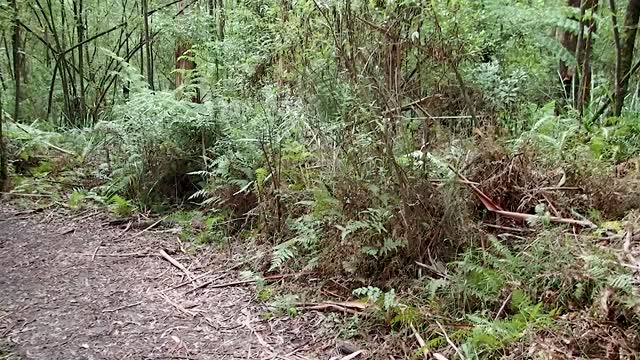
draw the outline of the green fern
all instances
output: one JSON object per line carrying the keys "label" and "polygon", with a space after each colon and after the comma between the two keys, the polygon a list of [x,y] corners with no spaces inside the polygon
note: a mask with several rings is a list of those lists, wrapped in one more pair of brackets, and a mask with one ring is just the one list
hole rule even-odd
{"label": "green fern", "polygon": [[112,212],[118,217],[127,217],[131,215],[134,210],[134,206],[127,200],[117,194],[110,197],[107,201]]}
{"label": "green fern", "polygon": [[312,256],[306,267],[311,268],[317,262],[312,260],[317,259],[313,256],[318,250],[318,231],[319,221],[315,220],[309,215],[305,215],[289,223],[289,225],[296,235],[292,238],[274,246],[272,256],[270,271],[280,268],[286,263],[294,259],[299,255],[302,249]]}

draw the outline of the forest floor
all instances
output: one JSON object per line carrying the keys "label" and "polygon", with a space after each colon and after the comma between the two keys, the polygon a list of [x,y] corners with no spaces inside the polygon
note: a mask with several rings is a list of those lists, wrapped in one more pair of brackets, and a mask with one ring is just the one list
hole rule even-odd
{"label": "forest floor", "polygon": [[[335,326],[321,313],[312,311],[293,317],[276,317],[266,320],[265,307],[255,300],[255,290],[252,284],[228,285],[239,280],[241,264],[246,255],[238,251],[230,258],[228,253],[211,250],[188,256],[174,233],[157,231],[128,231],[108,225],[108,216],[98,212],[72,217],[47,210],[38,212],[22,211],[0,204],[0,338],[18,359],[329,359],[334,350]],[[161,251],[184,267],[185,272],[161,255]],[[4,353],[0,349],[0,359],[12,358]],[[186,273],[196,279],[190,283]]]}

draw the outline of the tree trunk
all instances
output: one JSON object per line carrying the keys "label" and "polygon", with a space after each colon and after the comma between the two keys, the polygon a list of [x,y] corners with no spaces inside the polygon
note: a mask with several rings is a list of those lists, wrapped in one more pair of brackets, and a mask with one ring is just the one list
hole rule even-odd
{"label": "tree trunk", "polygon": [[[79,113],[80,119],[84,121],[86,105],[85,100],[84,68],[84,45],[79,45],[77,51],[78,49],[78,64],[79,88]],[[82,44],[84,40],[84,33],[83,10],[83,0],[78,0],[77,3],[74,3],[74,7],[77,7],[76,11],[76,15],[78,39],[78,44]]]}
{"label": "tree trunk", "polygon": [[153,61],[151,49],[151,45],[149,29],[148,3],[148,0],[142,0],[142,9],[144,20],[144,37],[145,47],[147,75],[147,80],[150,86],[151,90],[154,90],[154,82],[153,65]]}
{"label": "tree trunk", "polygon": [[218,22],[218,37],[220,42],[224,41],[225,35],[224,28],[225,30],[225,11],[224,4],[223,0],[217,0],[218,4],[219,17]]}
{"label": "tree trunk", "polygon": [[591,61],[593,41],[593,35],[596,30],[596,25],[594,15],[597,10],[598,0],[582,0],[581,8],[580,29],[580,33],[576,55],[577,67],[574,91],[574,108],[582,115],[585,107],[589,105],[591,94],[591,84],[592,80],[591,67]]}
{"label": "tree trunk", "polygon": [[3,91],[4,90],[0,89],[0,191],[5,191],[7,186],[8,178],[7,157],[5,143],[3,128],[4,126],[4,117],[2,105],[3,101]]}
{"label": "tree trunk", "polygon": [[621,116],[624,101],[628,91],[629,77],[625,76],[631,69],[639,19],[640,19],[640,0],[629,0],[626,11],[622,30],[620,55],[618,72],[615,77],[620,80],[616,86],[616,90],[613,114],[615,116]]}
{"label": "tree trunk", "polygon": [[584,107],[587,105],[590,98],[591,80],[591,53],[593,38],[592,34],[596,31],[595,22],[592,15],[596,10],[598,2],[597,0],[568,0],[567,4],[580,10],[579,25],[579,32],[577,36],[568,31],[563,31],[561,41],[564,47],[576,56],[576,66],[571,66],[561,61],[559,69],[560,74],[563,85],[565,96],[571,100],[571,104],[582,114]]}
{"label": "tree trunk", "polygon": [[[175,85],[177,89],[185,83],[185,75],[186,73],[195,69],[196,65],[192,60],[186,58],[185,54],[190,50],[191,46],[189,43],[184,40],[180,39],[177,45],[175,54],[176,66],[176,72]],[[186,7],[186,0],[179,1],[179,11],[181,15],[184,15],[184,11]],[[199,94],[196,94],[192,99],[193,102],[199,102]]]}
{"label": "tree trunk", "polygon": [[620,88],[621,78],[619,77],[620,73],[620,61],[622,52],[621,51],[621,42],[618,25],[617,7],[615,1],[616,0],[609,0],[609,6],[611,13],[611,19],[613,32],[614,42],[616,53],[615,59],[614,80],[614,96],[620,92]]}
{"label": "tree trunk", "polygon": [[13,64],[15,91],[15,97],[13,119],[14,122],[18,122],[20,115],[21,87],[20,73],[21,68],[20,63],[21,59],[20,50],[20,28],[18,22],[18,13],[17,0],[12,0],[11,4],[13,12],[13,29],[12,46]]}

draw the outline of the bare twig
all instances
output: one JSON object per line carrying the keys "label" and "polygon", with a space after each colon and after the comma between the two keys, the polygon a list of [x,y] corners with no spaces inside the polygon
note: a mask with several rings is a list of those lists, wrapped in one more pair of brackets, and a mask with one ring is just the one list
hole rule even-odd
{"label": "bare twig", "polygon": [[162,296],[164,300],[173,306],[181,312],[190,316],[195,317],[197,314],[194,312],[186,309],[170,299],[169,297],[163,294],[160,294],[161,298]]}
{"label": "bare twig", "polygon": [[[518,220],[543,220],[541,216],[516,212],[506,211],[504,210],[485,194],[476,186],[470,183],[466,184],[473,190],[485,207],[486,209],[499,215]],[[597,226],[589,220],[579,220],[568,218],[563,218],[555,216],[550,216],[548,220],[555,223],[561,223],[574,225],[578,225],[584,227],[596,228]],[[462,180],[469,181],[465,177],[452,167],[448,167],[457,174]]]}
{"label": "bare twig", "polygon": [[495,224],[485,223],[480,224],[483,226],[499,229],[508,231],[521,232],[531,232],[534,230],[523,228],[519,228],[504,226]]}
{"label": "bare twig", "polygon": [[409,323],[410,327],[413,333],[413,334],[421,348],[423,353],[423,357],[428,360],[429,349],[428,349],[424,340],[420,334],[418,332],[412,323]]}
{"label": "bare twig", "polygon": [[[214,282],[228,275],[226,273],[212,279],[193,288],[185,292],[184,295],[186,295],[199,289],[210,285]],[[194,277],[193,281],[197,280]],[[190,283],[191,281],[190,282],[186,282],[186,283]]]}
{"label": "bare twig", "polygon": [[141,231],[137,233],[132,237],[135,238],[139,236],[149,230],[153,228],[159,224],[163,221],[168,217],[168,215],[158,220]]}
{"label": "bare twig", "polygon": [[503,311],[506,305],[511,298],[512,294],[513,293],[509,293],[509,294],[505,300],[503,302],[496,315],[494,319],[494,321],[497,320]]}
{"label": "bare twig", "polygon": [[70,227],[63,230],[63,231],[58,234],[62,235],[66,235],[70,233],[75,232],[76,229],[72,227]]}
{"label": "bare twig", "polygon": [[[588,220],[579,220],[568,218],[564,218],[552,216],[546,218],[553,223],[561,223],[565,224],[578,225],[583,227],[596,228],[598,227],[592,222]],[[492,211],[498,214],[503,216],[519,220],[542,220],[543,217],[536,215],[515,212],[505,211]]]}
{"label": "bare twig", "polygon": [[34,197],[45,197],[49,198],[53,196],[52,194],[37,194],[25,193],[5,192],[0,192],[0,194],[2,194],[11,196],[15,196]]}
{"label": "bare twig", "polygon": [[193,282],[193,275],[180,263],[176,260],[170,256],[163,250],[161,249],[159,252],[160,256],[167,260],[168,261],[183,272],[184,272],[188,279],[192,280]]}
{"label": "bare twig", "polygon": [[326,302],[324,303],[300,303],[296,304],[297,307],[308,310],[315,310],[319,311],[326,310],[334,310],[346,313],[354,314],[359,314],[361,311],[366,309],[367,304],[354,302],[344,302],[340,303],[332,302]]}
{"label": "bare twig", "polygon": [[629,226],[626,233],[625,238],[625,240],[623,244],[623,250],[627,258],[632,264],[637,266],[639,264],[638,263],[637,259],[633,256],[631,250],[630,252],[631,244],[631,243],[634,237],[633,234],[634,231],[633,226]]}
{"label": "bare twig", "polygon": [[[198,288],[203,288],[201,287],[207,286],[211,288],[220,288],[244,285],[256,282],[256,279],[251,279],[247,280],[237,281],[225,283],[212,285],[207,284],[203,286],[199,286]],[[301,276],[306,275],[315,274],[315,272],[301,272],[299,273],[287,274],[271,275],[263,278],[266,281],[271,281],[291,277]],[[192,292],[190,291],[184,294]]]}
{"label": "bare twig", "polygon": [[147,253],[118,253],[98,254],[94,255],[93,253],[88,254],[82,253],[77,254],[80,255],[86,256],[107,257],[145,257],[150,255]]}
{"label": "bare twig", "polygon": [[78,222],[94,216],[100,213],[98,212],[100,211],[95,211],[88,214],[87,214],[75,219],[72,220],[77,221],[79,221]]}
{"label": "bare twig", "polygon": [[91,261],[94,261],[98,251],[99,251],[99,249],[102,245],[102,243],[100,243],[95,249],[94,253],[92,254]]}
{"label": "bare twig", "polygon": [[465,360],[465,358],[462,354],[458,348],[451,340],[448,336],[445,330],[441,324],[436,320],[435,321],[436,323],[442,332],[448,344],[455,350],[457,354],[460,358],[460,360]]}
{"label": "bare twig", "polygon": [[162,290],[159,292],[164,292],[172,290],[177,289],[193,282],[196,280],[200,279],[209,275],[214,272],[212,271],[208,271],[191,279],[187,281],[185,281],[169,288]]}

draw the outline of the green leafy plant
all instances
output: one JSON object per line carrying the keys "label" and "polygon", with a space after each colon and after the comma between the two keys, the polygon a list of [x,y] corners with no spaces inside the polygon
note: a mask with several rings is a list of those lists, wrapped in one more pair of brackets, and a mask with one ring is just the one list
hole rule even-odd
{"label": "green leafy plant", "polygon": [[84,202],[87,197],[86,193],[84,191],[76,189],[69,196],[67,203],[70,209],[74,210],[75,211],[80,210],[84,206]]}
{"label": "green leafy plant", "polygon": [[112,213],[118,217],[127,217],[131,215],[136,208],[130,203],[130,201],[116,194],[108,198],[107,203]]}

